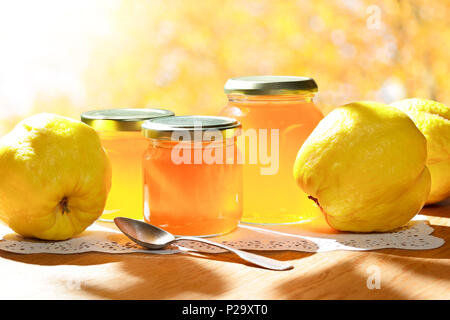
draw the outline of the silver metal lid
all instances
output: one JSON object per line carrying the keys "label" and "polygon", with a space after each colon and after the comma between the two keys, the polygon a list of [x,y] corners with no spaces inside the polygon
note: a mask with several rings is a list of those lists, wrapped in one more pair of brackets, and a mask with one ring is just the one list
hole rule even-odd
{"label": "silver metal lid", "polygon": [[174,116],[173,112],[168,110],[155,108],[123,108],[119,109],[115,109],[95,110],[82,113],[81,117],[81,121],[89,125],[99,131],[140,131],[143,122],[150,119],[164,117]]}
{"label": "silver metal lid", "polygon": [[188,135],[191,140],[204,140],[204,132],[219,131],[224,139],[233,137],[239,134],[241,126],[240,122],[235,119],[227,117],[211,116],[204,116],[194,115],[192,116],[178,116],[152,119],[144,122],[142,125],[142,131],[145,137],[154,139],[169,140],[177,140],[181,133]]}
{"label": "silver metal lid", "polygon": [[318,91],[318,87],[314,79],[308,77],[290,76],[246,76],[242,77],[232,78],[227,81],[224,87],[224,92],[227,94],[263,95],[289,95],[298,94],[313,93]]}

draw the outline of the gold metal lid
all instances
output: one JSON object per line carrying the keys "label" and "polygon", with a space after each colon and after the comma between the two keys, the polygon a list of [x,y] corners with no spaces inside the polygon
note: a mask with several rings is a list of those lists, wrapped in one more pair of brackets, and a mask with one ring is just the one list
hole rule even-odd
{"label": "gold metal lid", "polygon": [[89,125],[99,131],[140,131],[143,122],[150,119],[174,116],[174,112],[165,109],[149,108],[123,108],[119,109],[111,109],[87,111],[81,114],[81,121]]}
{"label": "gold metal lid", "polygon": [[197,140],[196,141],[205,139],[205,132],[219,131],[223,139],[230,138],[239,135],[241,126],[240,122],[235,119],[227,117],[211,116],[204,116],[194,115],[192,116],[178,116],[152,119],[144,122],[142,126],[143,135],[148,138],[164,140],[179,140],[180,135],[187,135],[191,141]]}
{"label": "gold metal lid", "polygon": [[297,94],[314,93],[318,91],[318,87],[314,79],[308,77],[290,76],[246,76],[244,77],[231,78],[227,81],[224,87],[224,92],[227,94],[261,95],[290,95]]}

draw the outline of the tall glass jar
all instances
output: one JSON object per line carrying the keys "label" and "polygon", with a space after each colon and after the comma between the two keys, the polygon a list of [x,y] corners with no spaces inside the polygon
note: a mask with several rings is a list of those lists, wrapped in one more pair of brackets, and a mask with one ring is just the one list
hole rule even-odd
{"label": "tall glass jar", "polygon": [[242,167],[237,160],[239,156],[236,144],[236,139],[240,132],[240,123],[234,119],[224,117],[202,116],[179,116],[146,121],[142,126],[143,134],[148,138],[148,146],[143,158],[144,178],[144,220],[150,223],[177,235],[210,236],[227,233],[236,228],[242,215]]}
{"label": "tall glass jar", "polygon": [[149,119],[172,116],[175,114],[172,111],[160,109],[108,109],[106,110],[97,110],[85,112],[81,116],[81,120],[85,123],[93,127],[99,134],[102,144],[106,151],[110,159],[112,168],[112,184],[111,188],[104,211],[100,219],[106,221],[110,221],[119,216],[137,219],[143,219],[142,168],[141,158],[147,146],[145,138],[141,135],[141,126],[144,121]]}
{"label": "tall glass jar", "polygon": [[235,118],[241,122],[243,131],[239,144],[240,148],[245,155],[244,162],[244,196],[243,203],[244,207],[242,221],[250,223],[288,223],[305,221],[321,215],[318,208],[297,185],[293,175],[293,167],[298,150],[323,116],[313,103],[313,98],[318,89],[314,79],[302,77],[278,76],[255,76],[229,79],[225,86],[225,92],[228,96],[228,105],[222,110],[221,115]]}

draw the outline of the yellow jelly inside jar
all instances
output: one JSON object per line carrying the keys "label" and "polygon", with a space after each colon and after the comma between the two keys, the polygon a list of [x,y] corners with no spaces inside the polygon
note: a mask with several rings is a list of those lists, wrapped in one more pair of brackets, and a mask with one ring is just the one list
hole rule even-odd
{"label": "yellow jelly inside jar", "polygon": [[148,148],[143,157],[144,179],[144,221],[177,235],[204,236],[212,236],[230,232],[237,227],[242,215],[242,167],[238,160],[237,137],[240,133],[240,123],[234,119],[224,117],[202,116],[179,116],[175,117],[155,119],[145,122],[142,127],[143,133],[147,138]]}
{"label": "yellow jelly inside jar", "polygon": [[312,100],[317,90],[317,85],[312,78],[289,76],[249,76],[229,79],[225,86],[225,92],[228,96],[228,105],[222,110],[221,115],[234,118],[241,122],[243,131],[238,145],[244,154],[243,183],[244,205],[242,221],[249,223],[275,224],[311,221],[321,216],[320,210],[312,200],[308,199],[308,195],[301,190],[293,176],[293,168],[297,153],[303,143],[319,122],[324,117]]}
{"label": "yellow jelly inside jar", "polygon": [[81,120],[95,129],[99,135],[103,146],[108,154],[112,168],[112,184],[103,214],[101,215],[100,219],[106,221],[111,221],[116,217],[126,217],[136,219],[143,219],[143,196],[142,187],[143,183],[142,164],[142,156],[148,146],[146,140],[141,133],[141,125],[146,120],[163,117],[167,117],[175,115],[172,111],[161,109],[131,109],[112,109],[88,111],[81,115]]}

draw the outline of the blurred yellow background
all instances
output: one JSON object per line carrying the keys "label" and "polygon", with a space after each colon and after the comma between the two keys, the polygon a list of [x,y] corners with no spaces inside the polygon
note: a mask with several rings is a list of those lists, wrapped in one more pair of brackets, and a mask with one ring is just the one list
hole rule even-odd
{"label": "blurred yellow background", "polygon": [[334,106],[355,100],[367,99],[388,102],[407,97],[424,97],[450,104],[450,83],[448,75],[450,68],[450,1],[336,0],[309,1],[305,0],[98,0],[90,1],[16,0],[0,2],[0,135],[10,130],[20,119],[37,112],[51,112],[76,118],[85,110],[121,107],[161,107],[170,109],[179,114],[217,114],[227,101],[222,88],[228,77],[263,74],[311,76],[318,82],[320,92],[316,101],[325,114]]}

